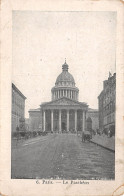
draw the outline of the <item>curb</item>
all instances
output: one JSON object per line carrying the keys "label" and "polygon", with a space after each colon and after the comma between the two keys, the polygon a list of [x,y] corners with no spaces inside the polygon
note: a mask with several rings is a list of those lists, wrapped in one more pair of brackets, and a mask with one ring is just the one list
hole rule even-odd
{"label": "curb", "polygon": [[109,148],[95,142],[91,140],[90,141],[90,142],[102,147],[114,153],[115,153],[115,150]]}

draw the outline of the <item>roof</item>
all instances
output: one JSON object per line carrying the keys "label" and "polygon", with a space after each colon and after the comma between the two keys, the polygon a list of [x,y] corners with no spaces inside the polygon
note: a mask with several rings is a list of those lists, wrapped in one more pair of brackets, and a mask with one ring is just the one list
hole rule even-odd
{"label": "roof", "polygon": [[88,107],[88,105],[87,104],[83,102],[79,102],[68,98],[66,97],[63,97],[59,98],[59,99],[48,102],[41,104],[41,107],[48,106],[57,106],[55,105],[62,106],[80,106],[78,105]]}
{"label": "roof", "polygon": [[98,99],[103,95],[104,91],[105,90],[102,90],[98,97]]}
{"label": "roof", "polygon": [[41,111],[40,108],[36,108],[38,109],[31,109],[27,112],[40,112]]}
{"label": "roof", "polygon": [[99,112],[99,110],[97,109],[88,108],[88,112]]}
{"label": "roof", "polygon": [[55,85],[56,84],[58,84],[60,82],[71,82],[75,84],[75,81],[73,77],[68,71],[69,68],[67,67],[69,67],[67,63],[66,64],[66,60],[65,58],[65,62],[62,66],[62,73],[57,77]]}
{"label": "roof", "polygon": [[60,82],[70,82],[75,83],[75,81],[72,75],[67,71],[63,71],[57,78],[56,80],[56,84]]}
{"label": "roof", "polygon": [[17,92],[19,92],[17,93],[25,99],[27,99],[17,87],[12,83],[12,89],[13,89]]}

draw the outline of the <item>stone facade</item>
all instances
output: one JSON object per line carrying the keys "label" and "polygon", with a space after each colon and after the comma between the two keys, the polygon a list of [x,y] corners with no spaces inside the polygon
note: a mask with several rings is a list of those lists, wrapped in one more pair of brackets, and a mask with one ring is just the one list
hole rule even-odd
{"label": "stone facade", "polygon": [[25,100],[26,98],[14,84],[12,82],[12,132],[15,132],[17,127],[18,125],[19,127],[19,119],[21,118],[25,118]]}
{"label": "stone facade", "polygon": [[99,107],[99,128],[101,131],[106,128],[109,129],[112,127],[115,127],[115,110],[116,94],[116,73],[114,73],[113,76],[110,74],[107,81],[106,79],[103,83],[103,89],[99,96],[98,95]]}
{"label": "stone facade", "polygon": [[40,108],[33,110],[29,110],[29,129],[32,131],[36,129],[41,129],[42,131],[55,132],[59,132],[59,133],[63,132],[67,132],[72,131],[70,132],[85,131],[86,129],[86,121],[88,110],[88,106],[85,102],[78,102],[79,90],[75,85],[75,81],[73,77],[68,71],[68,65],[65,60],[65,62],[62,66],[62,73],[58,76],[56,80],[55,85],[51,90],[52,97],[52,101],[43,103],[40,106]]}
{"label": "stone facade", "polygon": [[88,121],[88,118],[90,118],[92,122],[92,128],[95,132],[99,127],[99,111],[97,109],[93,109],[89,108],[87,113],[87,117],[86,117]]}
{"label": "stone facade", "polygon": [[25,118],[25,123],[26,129],[28,132],[29,128],[29,118]]}
{"label": "stone facade", "polygon": [[29,130],[32,131],[37,131],[43,127],[41,127],[42,125],[42,119],[41,112],[40,108],[38,109],[34,109],[33,111],[33,109],[29,111]]}

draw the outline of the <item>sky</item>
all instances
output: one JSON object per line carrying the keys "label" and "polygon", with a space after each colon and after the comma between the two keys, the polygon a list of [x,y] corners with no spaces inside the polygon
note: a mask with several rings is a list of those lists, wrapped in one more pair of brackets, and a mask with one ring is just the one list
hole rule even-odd
{"label": "sky", "polygon": [[69,66],[69,71],[74,77],[76,85],[79,89],[79,102],[86,102],[90,108],[98,109],[98,96],[103,88],[103,81],[109,78],[109,72],[114,73],[116,72],[116,16],[116,12],[52,12],[30,11],[13,11],[12,40],[12,81],[23,94],[27,97],[25,111],[25,115],[27,118],[29,109],[39,108],[41,103],[51,101],[51,89],[55,84],[56,78],[62,71],[62,64],[66,61]]}

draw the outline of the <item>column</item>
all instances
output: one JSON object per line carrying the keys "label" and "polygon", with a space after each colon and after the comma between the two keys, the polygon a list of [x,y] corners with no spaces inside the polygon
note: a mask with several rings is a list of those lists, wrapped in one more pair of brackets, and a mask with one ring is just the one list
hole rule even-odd
{"label": "column", "polygon": [[75,90],[74,93],[74,100],[76,100],[75,97]]}
{"label": "column", "polygon": [[71,91],[71,100],[72,98],[72,89]]}
{"label": "column", "polygon": [[53,110],[51,110],[51,132],[53,132]]}
{"label": "column", "polygon": [[43,114],[43,131],[47,130],[46,129],[46,111],[44,109]]}
{"label": "column", "polygon": [[60,89],[59,91],[59,99],[60,97]]}
{"label": "column", "polygon": [[87,129],[86,126],[86,110],[85,113],[85,131]]}
{"label": "column", "polygon": [[85,111],[82,111],[82,124],[83,122],[82,126],[82,130],[84,133],[85,129]]}
{"label": "column", "polygon": [[40,125],[39,123],[41,130],[42,128],[42,109],[41,111],[41,115],[40,120],[41,120]]}
{"label": "column", "polygon": [[60,89],[59,92],[59,97],[57,98],[60,98]]}
{"label": "column", "polygon": [[67,132],[69,132],[69,110],[67,110]]}
{"label": "column", "polygon": [[58,99],[60,96],[60,91],[58,89]]}
{"label": "column", "polygon": [[60,90],[60,97],[62,97],[62,90]]}
{"label": "column", "polygon": [[61,110],[59,110],[59,131],[61,134]]}
{"label": "column", "polygon": [[43,109],[41,112],[42,115],[41,116],[42,128],[42,132],[44,128],[42,127],[44,126],[43,123]]}
{"label": "column", "polygon": [[67,96],[67,89],[66,91],[66,98]]}
{"label": "column", "polygon": [[77,102],[78,100],[78,91],[77,93]]}
{"label": "column", "polygon": [[77,134],[77,110],[75,110],[75,130]]}

